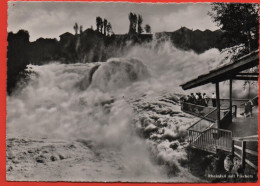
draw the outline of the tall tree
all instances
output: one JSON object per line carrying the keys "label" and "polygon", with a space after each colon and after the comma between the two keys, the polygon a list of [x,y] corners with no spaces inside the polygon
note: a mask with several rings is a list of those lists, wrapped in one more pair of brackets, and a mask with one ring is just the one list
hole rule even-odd
{"label": "tall tree", "polygon": [[97,18],[96,16],[96,25],[97,29],[96,29],[99,33],[100,31],[100,30],[102,22],[102,18],[98,16]]}
{"label": "tall tree", "polygon": [[102,34],[103,30],[103,20],[101,18],[100,25],[100,31]]}
{"label": "tall tree", "polygon": [[82,34],[83,30],[83,26],[81,24],[80,26],[80,34]]}
{"label": "tall tree", "polygon": [[112,34],[113,34],[112,26],[110,22],[108,22],[106,28],[107,34],[111,35]]}
{"label": "tall tree", "polygon": [[75,31],[75,35],[79,34],[78,33],[78,25],[79,24],[75,23],[74,27],[73,27]]}
{"label": "tall tree", "polygon": [[211,6],[212,11],[209,14],[213,20],[224,32],[225,39],[230,43],[230,45],[244,44],[249,51],[253,49],[258,49],[259,31],[259,4],[247,3],[212,3]]}
{"label": "tall tree", "polygon": [[106,37],[107,24],[107,20],[105,18],[103,22],[104,28],[104,34]]}
{"label": "tall tree", "polygon": [[141,34],[143,31],[142,25],[143,21],[143,19],[141,15],[139,13],[138,18],[137,25],[138,23],[137,30],[138,34]]}
{"label": "tall tree", "polygon": [[130,12],[128,17],[129,19],[130,24],[129,25],[129,32],[128,33],[130,34],[134,32],[133,27],[133,15],[135,15],[131,12]]}
{"label": "tall tree", "polygon": [[128,17],[129,17],[130,24],[129,27],[129,34],[131,34],[136,33],[137,21],[137,15],[131,12],[130,12]]}
{"label": "tall tree", "polygon": [[136,34],[137,28],[137,15],[135,14],[133,14],[133,29]]}
{"label": "tall tree", "polygon": [[147,33],[151,33],[151,26],[147,24],[146,24],[144,28],[146,32]]}

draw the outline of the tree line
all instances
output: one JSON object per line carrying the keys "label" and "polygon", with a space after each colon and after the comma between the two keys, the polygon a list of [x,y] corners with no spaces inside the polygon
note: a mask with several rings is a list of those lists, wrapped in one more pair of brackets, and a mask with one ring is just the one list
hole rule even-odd
{"label": "tree line", "polygon": [[128,16],[130,23],[129,27],[129,31],[128,34],[132,34],[136,33],[141,34],[144,32],[145,29],[146,33],[151,33],[151,26],[147,24],[145,25],[144,30],[142,26],[143,20],[142,16],[139,13],[138,15],[134,13],[130,12]]}
{"label": "tree line", "polygon": [[212,18],[215,23],[219,26],[224,33],[224,39],[232,46],[240,44],[244,44],[246,48],[246,53],[250,52],[250,51],[258,49],[259,33],[259,4],[255,3],[212,3],[211,6],[212,11],[208,13]]}
{"label": "tree line", "polygon": [[[98,16],[97,18],[96,16],[96,31],[105,35],[105,36],[114,34],[111,23],[106,20],[108,19],[102,19],[102,18]],[[75,31],[75,35],[78,35],[78,30],[80,35],[83,31],[83,27],[81,24],[79,27],[77,22],[76,22],[73,27],[74,31]],[[93,30],[93,29],[92,25],[90,29]]]}
{"label": "tree line", "polygon": [[105,36],[114,34],[114,32],[113,32],[111,23],[107,21],[108,20],[104,18],[103,20],[102,18],[98,16],[97,18],[96,16],[96,31],[101,33],[105,35]]}
{"label": "tree line", "polygon": [[[149,24],[146,24],[143,28],[142,23],[143,25],[143,19],[141,15],[139,13],[138,15],[134,13],[130,12],[128,16],[130,24],[128,34],[134,34],[136,33],[141,34],[145,31],[146,33],[150,33],[152,32],[151,27]],[[97,17],[96,18],[96,31],[105,35],[105,36],[109,35],[113,35],[114,33],[112,28],[112,24],[105,18],[104,19],[99,16]],[[75,23],[73,27],[76,36],[77,35],[79,31],[80,35],[83,31],[83,27],[82,25],[78,26],[78,23]],[[92,29],[93,29],[92,25],[91,28]]]}

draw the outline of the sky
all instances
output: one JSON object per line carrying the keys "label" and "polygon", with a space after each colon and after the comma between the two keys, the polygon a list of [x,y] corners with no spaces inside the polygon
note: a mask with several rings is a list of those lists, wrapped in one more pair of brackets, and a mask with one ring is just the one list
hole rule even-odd
{"label": "sky", "polygon": [[167,4],[137,3],[133,3],[91,2],[93,3],[85,2],[16,2],[8,1],[8,31],[16,32],[22,28],[30,32],[30,41],[33,41],[41,37],[46,38],[55,38],[59,39],[59,35],[68,32],[74,33],[73,27],[76,21],[80,25],[82,25],[84,30],[92,26],[96,29],[95,21],[97,16],[107,19],[112,25],[113,31],[117,34],[124,34],[128,32],[129,25],[128,14],[131,12],[142,15],[143,19],[143,25],[148,24],[152,27],[152,33],[166,31],[174,31],[184,26],[194,30],[198,29],[203,30],[207,29],[214,30],[218,29],[218,28],[207,13],[211,10],[209,3],[197,3]]}

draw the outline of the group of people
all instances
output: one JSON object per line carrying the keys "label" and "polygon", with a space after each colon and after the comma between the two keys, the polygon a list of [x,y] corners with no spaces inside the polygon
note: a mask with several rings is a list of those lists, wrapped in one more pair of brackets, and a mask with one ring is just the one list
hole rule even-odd
{"label": "group of people", "polygon": [[209,99],[207,95],[205,94],[207,93],[203,93],[203,94],[199,92],[197,93],[190,93],[192,94],[188,95],[187,96],[182,98],[182,101],[185,102],[197,105],[206,106],[208,106]]}
{"label": "group of people", "polygon": [[[203,93],[197,92],[199,93],[190,93],[192,94],[185,96],[187,97],[182,97],[181,100],[183,102],[185,102],[197,105],[205,106],[207,107],[209,103],[210,99],[207,95],[206,93],[201,94]],[[211,99],[212,103],[212,106],[215,107],[216,107],[216,97],[215,93],[212,93]]]}
{"label": "group of people", "polygon": [[[191,93],[191,94],[181,98],[180,101],[183,102],[201,106],[208,107],[210,99],[206,94],[206,93],[201,94],[200,92],[196,93]],[[254,105],[252,100],[249,100],[249,101],[243,104],[245,109],[243,113],[240,114],[244,116],[245,117],[252,117],[252,109]],[[212,106],[215,107],[216,107],[216,97],[214,93],[213,92],[211,98]],[[195,106],[190,105],[188,106],[183,106],[187,109],[193,111]],[[183,107],[182,109],[184,109]]]}

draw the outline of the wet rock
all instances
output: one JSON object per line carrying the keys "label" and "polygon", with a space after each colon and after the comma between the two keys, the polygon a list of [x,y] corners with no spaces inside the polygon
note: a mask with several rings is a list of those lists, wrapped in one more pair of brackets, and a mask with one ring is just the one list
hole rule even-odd
{"label": "wet rock", "polygon": [[68,148],[70,149],[75,148],[76,148],[74,144],[71,144]]}
{"label": "wet rock", "polygon": [[150,132],[156,131],[157,129],[157,127],[155,125],[151,124],[149,124],[144,130],[144,131],[149,133]]}
{"label": "wet rock", "polygon": [[10,165],[7,169],[8,172],[12,171],[13,169],[12,165],[11,167]]}
{"label": "wet rock", "polygon": [[45,157],[41,155],[35,158],[36,162],[41,163],[45,163]]}
{"label": "wet rock", "polygon": [[224,161],[224,168],[227,172],[231,171],[231,170],[233,166],[233,162],[230,155],[226,156],[226,157]]}
{"label": "wet rock", "polygon": [[12,152],[8,151],[7,150],[6,155],[7,159],[11,159],[15,158]]}
{"label": "wet rock", "polygon": [[14,159],[11,161],[15,164],[18,164],[20,162],[18,160]]}
{"label": "wet rock", "polygon": [[52,161],[57,161],[59,159],[55,156],[51,156],[50,159]]}
{"label": "wet rock", "polygon": [[62,155],[60,154],[59,154],[59,159],[62,160],[66,158]]}
{"label": "wet rock", "polygon": [[175,150],[179,147],[180,143],[177,141],[173,142],[172,142],[169,147],[173,149],[174,150]]}
{"label": "wet rock", "polygon": [[20,142],[23,143],[28,143],[28,140],[24,139],[21,139]]}
{"label": "wet rock", "polygon": [[242,172],[242,162],[239,158],[235,157],[233,159],[233,166],[231,172],[233,174],[238,174]]}

